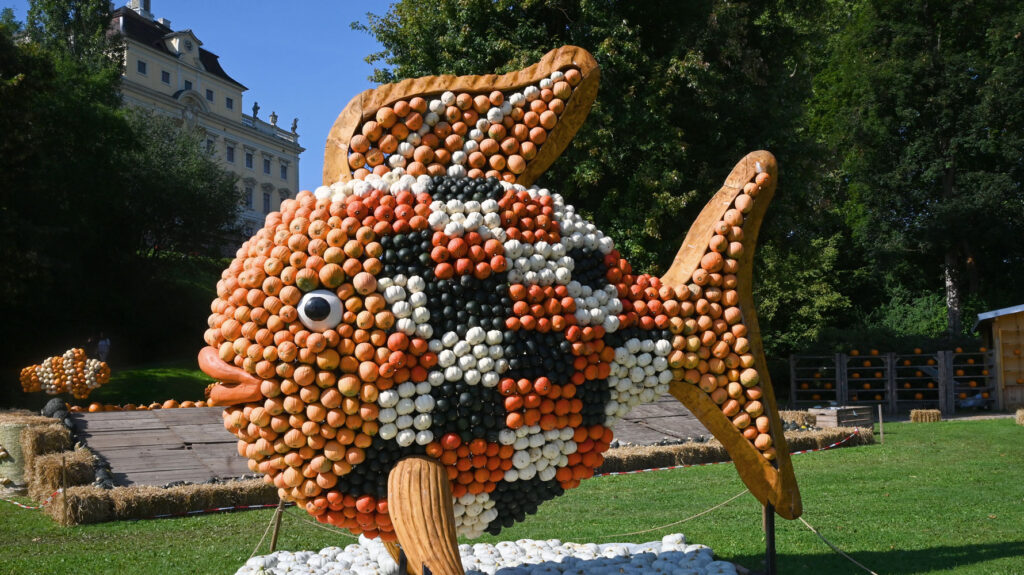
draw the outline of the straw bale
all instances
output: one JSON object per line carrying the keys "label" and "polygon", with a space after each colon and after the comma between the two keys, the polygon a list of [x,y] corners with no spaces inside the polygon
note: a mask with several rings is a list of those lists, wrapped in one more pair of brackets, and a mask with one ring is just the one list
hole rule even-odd
{"label": "straw bale", "polygon": [[910,421],[915,423],[926,422],[937,422],[941,421],[941,411],[937,409],[913,409],[910,413]]}
{"label": "straw bale", "polygon": [[1015,420],[1018,425],[1024,425],[1024,408],[1023,408],[1016,410]]}
{"label": "straw bale", "polygon": [[[34,469],[34,461],[37,456],[71,449],[72,445],[69,430],[60,423],[49,423],[44,425],[31,425],[21,430],[20,441],[20,446],[23,460],[24,478],[27,483],[31,483]],[[48,421],[53,422],[54,420],[47,418]]]}
{"label": "straw bale", "polygon": [[180,507],[180,498],[172,490],[153,486],[126,486],[110,490],[110,495],[114,508],[114,519],[122,520],[127,519],[142,519],[160,515],[178,513],[186,510]]}
{"label": "straw bale", "polygon": [[[68,488],[69,524],[92,523],[117,520],[146,519],[161,515],[177,514],[214,508],[278,503],[277,489],[258,479],[212,484],[181,485],[169,488],[150,486],[126,486],[107,490],[93,486]],[[59,495],[46,511],[59,523],[64,523],[63,500]]]}
{"label": "straw bale", "polygon": [[801,426],[806,426],[811,427],[816,425],[816,416],[807,411],[799,410],[783,410],[779,412],[780,420],[787,422],[791,422]]}
{"label": "straw bale", "polygon": [[52,453],[38,456],[34,459],[33,472],[28,483],[28,495],[39,502],[49,496],[61,486],[62,466],[66,467],[67,475],[67,486],[83,485],[92,483],[95,477],[94,467],[95,458],[92,452],[83,446],[71,451]]}
{"label": "straw bale", "polygon": [[38,413],[26,410],[0,410],[0,426],[7,424],[34,425],[43,425],[55,423],[56,419],[39,415]]}
{"label": "straw bale", "polygon": [[[684,465],[693,465],[729,461],[730,457],[722,444],[716,440],[711,440],[705,443],[688,443],[664,446],[631,446],[612,449],[605,454],[605,462],[595,473],[604,473],[630,471]],[[799,451],[822,448],[837,442],[853,434],[855,428],[830,428],[822,430],[786,432],[786,438],[790,451]],[[873,444],[875,440],[871,429],[860,429],[858,434],[842,445],[843,447]]]}
{"label": "straw bale", "polygon": [[[68,487],[62,495],[55,497],[52,503],[44,508],[45,512],[51,516],[57,523],[64,525],[91,524],[114,520],[113,502],[110,497],[110,491],[92,485]],[[67,504],[68,512],[66,520],[64,510],[65,499]]]}
{"label": "straw bale", "polygon": [[216,506],[230,506],[257,505],[277,503],[279,499],[277,489],[272,485],[267,483],[262,479],[249,479],[218,484],[214,486],[217,495]]}
{"label": "straw bale", "polygon": [[821,449],[839,441],[853,434],[856,429],[859,433],[843,444],[844,447],[874,444],[874,438],[873,429],[861,428],[838,427],[809,431],[795,431],[786,433],[786,440],[791,452],[812,449]]}
{"label": "straw bale", "polygon": [[216,484],[194,484],[192,485],[184,485],[173,487],[168,489],[172,494],[178,503],[178,512],[191,511],[206,509],[217,507],[221,507],[221,500],[225,498],[218,490]]}

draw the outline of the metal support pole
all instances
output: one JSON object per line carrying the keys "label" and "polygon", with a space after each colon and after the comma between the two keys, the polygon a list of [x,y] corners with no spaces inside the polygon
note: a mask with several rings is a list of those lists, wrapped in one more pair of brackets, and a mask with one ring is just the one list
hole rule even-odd
{"label": "metal support pole", "polygon": [[763,524],[766,540],[765,567],[765,575],[777,575],[775,535],[775,514],[774,507],[770,502],[763,507]]}
{"label": "metal support pole", "polygon": [[285,504],[285,500],[280,500],[278,506],[275,511],[273,519],[273,526],[272,537],[270,543],[270,552],[273,553],[276,549],[283,511]]}

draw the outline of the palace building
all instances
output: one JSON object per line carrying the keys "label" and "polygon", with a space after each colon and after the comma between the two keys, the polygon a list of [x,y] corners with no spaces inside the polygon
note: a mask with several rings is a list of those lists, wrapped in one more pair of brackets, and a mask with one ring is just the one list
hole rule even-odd
{"label": "palace building", "polygon": [[174,31],[169,20],[153,17],[149,0],[130,0],[128,5],[113,11],[112,29],[124,38],[124,68],[121,93],[126,104],[181,118],[186,123],[200,127],[205,132],[207,145],[226,168],[238,175],[244,203],[241,213],[243,233],[248,237],[263,225],[265,214],[278,209],[283,200],[294,197],[298,191],[299,157],[304,148],[299,145],[296,118],[289,127],[279,127],[277,114],[273,112],[265,120],[259,117],[259,105],[253,102],[250,115],[244,112],[243,93],[248,89],[224,70],[217,55],[205,49],[199,38],[189,29]]}

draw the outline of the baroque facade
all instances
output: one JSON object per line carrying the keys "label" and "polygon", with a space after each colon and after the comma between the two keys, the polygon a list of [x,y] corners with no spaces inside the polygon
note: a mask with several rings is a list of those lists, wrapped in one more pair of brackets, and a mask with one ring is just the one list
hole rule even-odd
{"label": "baroque facade", "polygon": [[124,37],[124,68],[121,93],[126,104],[181,118],[185,122],[203,129],[208,147],[227,169],[237,174],[243,197],[243,208],[240,214],[243,232],[247,238],[263,225],[265,214],[278,209],[283,200],[294,197],[298,191],[299,155],[304,149],[299,145],[296,118],[288,129],[279,126],[276,113],[271,113],[266,121],[260,118],[258,103],[251,105],[251,114],[243,113],[243,94],[248,88],[224,72],[217,55],[203,48],[200,39],[189,29],[174,31],[169,20],[154,17],[150,9],[150,0],[130,0],[128,5],[113,11],[112,29]]}

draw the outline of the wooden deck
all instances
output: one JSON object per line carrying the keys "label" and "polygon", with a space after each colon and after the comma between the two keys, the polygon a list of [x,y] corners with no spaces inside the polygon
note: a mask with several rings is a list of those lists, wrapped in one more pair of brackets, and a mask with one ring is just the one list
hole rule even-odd
{"label": "wooden deck", "polygon": [[[77,439],[107,461],[117,485],[151,485],[160,486],[177,481],[201,483],[213,478],[228,479],[250,474],[246,459],[237,453],[237,439],[222,426],[222,407],[123,412],[71,413]],[[674,397],[667,395],[655,402],[636,407],[615,428],[615,437],[620,441],[633,444],[650,445],[664,440],[679,441],[709,433],[699,421]]]}
{"label": "wooden deck", "polygon": [[632,410],[619,422],[614,426],[615,438],[621,442],[639,445],[651,445],[666,440],[673,442],[684,441],[688,438],[696,438],[701,435],[710,436],[710,433],[694,415],[673,396],[667,394],[652,403],[639,405]]}
{"label": "wooden deck", "polygon": [[177,409],[125,412],[79,413],[71,415],[77,439],[107,461],[117,485],[153,485],[160,486],[177,481],[200,483],[213,479],[229,479],[252,473],[247,469],[246,459],[238,455],[236,448],[237,438],[224,429],[221,416],[222,408],[183,408]]}

